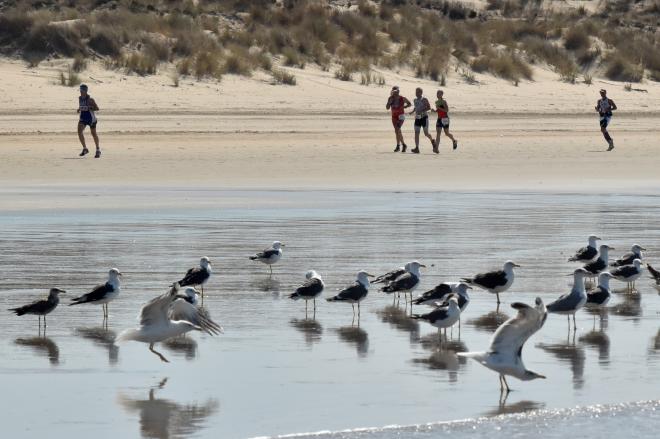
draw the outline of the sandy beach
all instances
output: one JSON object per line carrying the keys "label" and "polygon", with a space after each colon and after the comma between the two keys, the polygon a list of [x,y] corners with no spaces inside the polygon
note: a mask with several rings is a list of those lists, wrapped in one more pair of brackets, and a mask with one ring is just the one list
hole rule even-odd
{"label": "sandy beach", "polygon": [[[387,86],[362,86],[357,83],[339,81],[319,69],[290,69],[298,76],[298,86],[273,86],[264,78],[226,76],[220,83],[183,81],[178,88],[173,87],[166,71],[148,79],[92,66],[82,75],[101,108],[98,128],[104,153],[102,160],[78,159],[79,146],[75,131],[77,89],[56,85],[56,76],[63,61],[46,62],[34,70],[19,62],[4,60],[0,66],[4,80],[0,87],[5,104],[0,111],[0,179],[5,191],[30,187],[170,187],[234,189],[336,189],[340,190],[467,191],[499,190],[655,193],[660,186],[656,158],[660,152],[657,103],[660,96],[659,83],[650,82],[634,86],[647,91],[624,91],[624,84],[595,80],[593,85],[561,83],[551,71],[536,69],[534,82],[522,82],[518,87],[490,76],[478,76],[479,85],[469,85],[452,76],[444,90],[451,107],[452,129],[461,145],[454,153],[444,137],[439,155],[432,154],[429,141],[422,139],[420,156],[391,153],[394,145],[392,128],[384,104],[391,84],[398,84],[411,99],[416,85],[423,86],[430,97],[438,84],[417,79],[409,72],[387,74]],[[608,154],[593,109],[599,87],[606,87],[619,108],[610,129],[617,148]],[[413,144],[412,120],[408,120],[403,130],[409,145]]]}

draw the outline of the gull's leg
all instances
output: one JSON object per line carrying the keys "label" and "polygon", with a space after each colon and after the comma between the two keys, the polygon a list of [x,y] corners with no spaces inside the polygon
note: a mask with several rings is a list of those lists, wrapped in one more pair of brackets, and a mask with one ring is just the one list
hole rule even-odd
{"label": "gull's leg", "polygon": [[313,305],[314,315],[316,311],[316,301],[314,297],[313,301]]}
{"label": "gull's leg", "polygon": [[270,274],[272,277],[273,270],[272,269],[272,265],[269,265]]}
{"label": "gull's leg", "polygon": [[499,381],[501,393],[504,391],[504,387],[502,379],[503,377],[500,373],[499,377]]}
{"label": "gull's leg", "polygon": [[355,318],[355,305],[356,304],[352,303],[353,315]]}
{"label": "gull's leg", "polygon": [[460,341],[461,329],[461,318],[459,315],[459,339]]}
{"label": "gull's leg", "polygon": [[38,324],[38,332],[40,335],[41,331],[41,315],[37,316],[39,317]]}
{"label": "gull's leg", "polygon": [[573,315],[573,326],[574,332],[575,332],[577,328],[576,323],[575,312]]}
{"label": "gull's leg", "polygon": [[154,343],[151,343],[149,346],[149,350],[153,353],[157,355],[163,362],[165,362],[169,363],[169,361],[160,353],[155,350],[154,349]]}
{"label": "gull's leg", "polygon": [[510,391],[510,389],[508,385],[508,384],[504,375],[501,375],[503,382],[505,386],[505,388],[507,395]]}
{"label": "gull's leg", "polygon": [[45,329],[47,325],[46,316],[46,315],[43,316],[44,322],[44,327]]}
{"label": "gull's leg", "polygon": [[499,293],[496,293],[497,301],[497,303],[498,307],[501,302],[500,301]]}
{"label": "gull's leg", "polygon": [[204,296],[204,289],[203,285],[204,284],[200,285],[201,291],[201,295],[203,299]]}
{"label": "gull's leg", "polygon": [[307,318],[308,306],[308,302],[309,301],[305,300],[305,312]]}
{"label": "gull's leg", "polygon": [[360,302],[358,302],[358,319],[359,321],[360,313]]}

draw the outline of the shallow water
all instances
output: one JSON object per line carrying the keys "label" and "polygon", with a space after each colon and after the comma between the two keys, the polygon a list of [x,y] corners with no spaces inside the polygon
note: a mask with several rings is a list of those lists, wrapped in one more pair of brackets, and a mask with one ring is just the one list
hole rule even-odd
{"label": "shallow water", "polygon": [[[635,241],[649,248],[647,261],[660,261],[659,198],[607,195],[285,192],[206,192],[202,203],[198,194],[166,191],[159,195],[182,209],[124,207],[111,202],[103,209],[0,212],[3,251],[0,255],[0,306],[6,309],[40,297],[51,285],[67,289],[71,298],[103,280],[108,267],[117,266],[125,275],[120,298],[110,304],[110,319],[104,328],[99,306],[58,307],[49,317],[46,337],[38,335],[35,317],[6,314],[0,321],[0,377],[6,437],[58,436],[81,437],[245,437],[331,430],[330,437],[405,437],[443,432],[500,431],[511,436],[562,431],[538,427],[562,419],[610,433],[638,424],[643,436],[647,425],[659,427],[657,398],[660,367],[660,296],[646,275],[638,284],[639,295],[615,294],[602,321],[586,311],[579,312],[577,337],[569,336],[564,316],[550,316],[544,328],[528,342],[523,356],[529,369],[548,375],[548,379],[523,383],[510,379],[514,392],[501,404],[497,376],[478,364],[457,358],[455,351],[486,349],[492,331],[505,316],[495,313],[495,297],[476,290],[451,343],[439,348],[435,328],[409,320],[402,307],[393,307],[391,298],[373,289],[364,303],[358,327],[347,304],[319,302],[315,319],[305,317],[304,303],[286,299],[310,267],[318,270],[326,281],[326,295],[351,282],[358,268],[380,273],[415,258],[429,265],[422,278],[422,291],[438,283],[499,266],[508,258],[522,264],[511,292],[504,294],[501,312],[512,316],[511,301],[532,302],[537,295],[548,301],[569,290],[573,266],[565,260],[593,232],[624,253]],[[194,335],[159,347],[172,363],[163,364],[140,343],[113,345],[112,340],[121,330],[134,326],[139,307],[194,265],[203,254],[213,260],[214,276],[206,288],[205,305],[226,330],[220,337]],[[246,259],[276,238],[286,243],[285,255],[270,279],[265,268]],[[424,424],[475,418],[466,428],[461,424]],[[478,418],[531,411],[535,413],[484,420]],[[364,433],[351,430],[361,427],[377,427]],[[208,207],[215,198],[223,208]],[[386,425],[409,426],[383,429]]]}

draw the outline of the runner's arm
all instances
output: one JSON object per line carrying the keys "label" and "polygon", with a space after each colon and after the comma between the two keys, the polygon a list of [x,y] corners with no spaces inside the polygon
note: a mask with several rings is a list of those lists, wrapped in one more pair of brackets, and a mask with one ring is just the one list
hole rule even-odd
{"label": "runner's arm", "polygon": [[407,108],[411,106],[412,105],[410,101],[406,98],[404,96],[403,100],[404,98],[404,108]]}
{"label": "runner's arm", "polygon": [[89,105],[93,112],[94,111],[98,111],[100,110],[98,106],[93,98],[90,98],[90,105]]}
{"label": "runner's arm", "polygon": [[613,100],[610,99],[609,101],[611,106],[611,110],[617,110],[617,107]]}

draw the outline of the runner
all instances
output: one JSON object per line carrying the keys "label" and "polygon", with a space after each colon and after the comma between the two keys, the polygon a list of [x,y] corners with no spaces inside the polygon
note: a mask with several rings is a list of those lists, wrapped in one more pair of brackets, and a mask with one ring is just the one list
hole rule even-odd
{"label": "runner", "polygon": [[91,133],[95,143],[96,149],[95,158],[101,158],[101,151],[99,145],[99,139],[96,130],[97,121],[95,113],[99,108],[94,99],[88,95],[88,86],[84,84],[80,84],[80,90],[79,105],[78,112],[80,115],[78,126],[78,136],[83,148],[79,156],[84,156],[90,152],[86,146],[85,138],[83,133],[85,126],[89,125]]}
{"label": "runner", "polygon": [[605,139],[608,143],[609,147],[606,151],[610,151],[614,149],[614,144],[613,140],[609,134],[607,128],[611,120],[612,116],[612,111],[616,110],[617,108],[613,100],[607,98],[607,93],[605,89],[600,90],[601,99],[598,100],[595,109],[599,114],[600,118],[600,123],[601,131]]}
{"label": "runner", "polygon": [[397,143],[394,152],[400,152],[400,146],[402,146],[401,152],[406,152],[407,146],[403,139],[401,128],[405,120],[405,109],[411,106],[410,101],[406,98],[399,95],[399,87],[397,86],[392,87],[390,98],[389,96],[386,106],[386,109],[391,110],[392,124],[393,124]]}
{"label": "runner", "polygon": [[437,99],[435,103],[438,116],[436,124],[436,136],[435,145],[433,149],[434,153],[438,154],[439,152],[440,139],[442,131],[444,128],[445,135],[453,141],[453,150],[456,150],[458,146],[458,142],[449,131],[449,126],[450,120],[448,114],[449,109],[447,101],[443,99],[443,90],[437,90]]}
{"label": "runner", "polygon": [[423,90],[420,88],[416,88],[416,97],[413,102],[415,108],[409,114],[415,114],[415,122],[414,126],[415,130],[415,142],[416,146],[415,149],[411,150],[412,153],[419,153],[419,135],[422,128],[425,135],[430,141],[434,149],[436,148],[435,142],[428,130],[429,121],[427,112],[432,109],[428,100],[428,99],[423,96]]}

